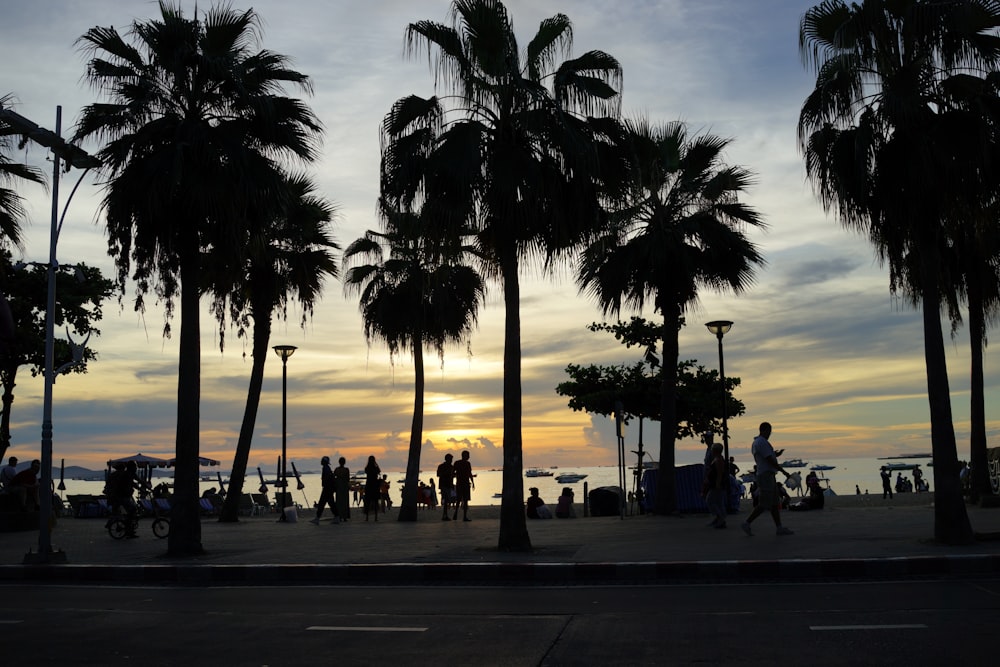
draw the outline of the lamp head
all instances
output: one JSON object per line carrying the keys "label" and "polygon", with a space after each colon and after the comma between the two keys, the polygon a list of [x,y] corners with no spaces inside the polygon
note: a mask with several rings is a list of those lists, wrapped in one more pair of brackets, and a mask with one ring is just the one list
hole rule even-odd
{"label": "lamp head", "polygon": [[296,346],[288,345],[277,345],[273,347],[273,348],[277,355],[281,358],[283,362],[286,362],[288,358],[292,355],[297,348]]}
{"label": "lamp head", "polygon": [[732,327],[733,321],[719,320],[709,322],[705,325],[711,333],[721,340],[724,335],[729,332]]}

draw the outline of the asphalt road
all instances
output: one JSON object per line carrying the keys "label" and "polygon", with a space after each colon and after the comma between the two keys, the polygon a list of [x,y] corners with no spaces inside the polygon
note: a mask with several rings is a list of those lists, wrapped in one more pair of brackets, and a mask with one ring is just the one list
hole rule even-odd
{"label": "asphalt road", "polygon": [[4,602],[0,611],[3,665],[186,665],[226,666],[375,665],[382,667],[512,665],[800,665],[996,665],[1000,632],[1000,579],[869,582],[714,584],[644,587],[389,588],[313,587],[226,588],[43,586],[0,586]]}

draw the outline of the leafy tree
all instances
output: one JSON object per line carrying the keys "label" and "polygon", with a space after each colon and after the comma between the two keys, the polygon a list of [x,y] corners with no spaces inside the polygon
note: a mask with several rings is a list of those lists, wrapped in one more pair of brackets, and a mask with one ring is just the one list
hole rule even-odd
{"label": "leafy tree", "polygon": [[677,371],[679,360],[678,335],[686,309],[697,301],[700,289],[729,290],[737,294],[746,290],[752,282],[754,267],[765,264],[762,255],[741,229],[748,227],[763,228],[764,224],[757,212],[739,199],[753,180],[748,170],[723,164],[722,155],[729,142],[709,134],[689,139],[685,126],[679,122],[656,126],[642,119],[625,123],[634,156],[632,192],[627,206],[617,213],[606,233],[584,250],[577,277],[581,290],[596,298],[603,312],[619,314],[623,307],[641,312],[649,300],[663,318],[658,336],[662,349],[659,471],[654,511],[661,515],[675,511],[675,441],[677,430]]}
{"label": "leafy tree", "polygon": [[[329,225],[334,215],[334,206],[316,194],[316,185],[302,174],[286,177],[287,194],[275,200],[276,210],[261,209],[251,221],[253,226],[244,253],[234,253],[228,248],[221,248],[206,268],[208,291],[213,294],[213,309],[221,327],[228,320],[236,324],[238,337],[250,336],[252,340],[250,381],[244,414],[231,472],[228,492],[220,516],[221,523],[237,521],[259,404],[274,314],[287,319],[288,304],[295,299],[302,308],[302,327],[306,325],[320,296],[326,277],[338,278],[339,270],[332,251],[340,249],[329,233]],[[232,259],[241,255],[245,257],[242,265],[232,265]]]}
{"label": "leafy tree", "polygon": [[982,151],[968,164],[969,152],[957,148],[970,142],[961,125],[953,123],[947,87],[956,75],[983,73],[997,68],[1000,51],[996,30],[1000,23],[1000,6],[987,0],[866,0],[848,5],[840,0],[828,0],[807,11],[800,25],[800,51],[817,76],[815,87],[803,104],[797,128],[809,178],[825,208],[836,210],[843,224],[868,234],[881,259],[889,264],[891,286],[904,284],[921,300],[935,484],[935,537],[944,543],[961,544],[974,539],[961,493],[940,311],[943,296],[957,287],[960,279],[949,271],[941,250],[950,246],[948,222],[958,210],[957,201],[969,191],[971,172],[986,160]]}
{"label": "leafy tree", "polygon": [[384,232],[367,231],[364,236],[351,244],[345,253],[345,260],[353,263],[345,278],[345,291],[359,295],[366,339],[385,341],[392,356],[408,349],[414,360],[414,405],[405,479],[398,521],[417,521],[417,496],[423,428],[425,379],[423,349],[426,345],[435,349],[442,360],[445,344],[465,342],[477,321],[479,306],[484,299],[485,289],[483,279],[473,268],[461,262],[470,249],[457,245],[436,243],[431,236],[423,235],[429,223],[418,214],[401,212],[386,207],[383,200],[382,213],[386,228]]}
{"label": "leafy tree", "polygon": [[[9,296],[14,336],[0,350],[0,381],[3,391],[0,419],[0,460],[10,445],[10,417],[18,370],[24,366],[28,367],[33,378],[43,373],[45,365],[46,317],[45,305],[48,288],[48,265],[13,263],[10,250],[0,249],[0,290]],[[114,292],[112,282],[104,278],[98,268],[81,264],[61,264],[56,271],[56,288],[58,296],[55,313],[54,370],[63,373],[87,373],[87,363],[97,358],[97,353],[82,343],[100,332],[94,324],[102,320],[102,303]],[[58,332],[65,329],[67,338],[58,337]],[[74,333],[69,337],[70,328]]]}
{"label": "leafy tree", "polygon": [[[566,371],[572,380],[557,385],[556,393],[569,397],[569,407],[576,411],[583,411],[608,416],[614,414],[616,402],[621,402],[625,422],[633,418],[659,420],[661,380],[659,359],[656,353],[658,325],[634,316],[628,323],[618,322],[614,324],[596,323],[589,325],[590,330],[611,332],[628,347],[639,346],[644,348],[643,359],[631,365],[626,364],[607,366],[569,364]],[[677,439],[700,436],[706,433],[721,433],[721,409],[718,371],[706,369],[692,360],[679,362],[677,370]],[[733,392],[740,384],[740,378],[726,377],[726,400],[727,416],[739,416],[745,412],[745,405],[733,396]]]}
{"label": "leafy tree", "polygon": [[102,205],[119,286],[135,281],[138,309],[144,309],[144,297],[152,291],[166,308],[165,335],[169,335],[175,297],[180,300],[175,487],[168,555],[189,556],[203,553],[199,512],[200,300],[202,285],[202,253],[212,248],[229,248],[239,254],[254,210],[265,209],[284,192],[279,159],[313,159],[321,124],[301,101],[281,94],[287,84],[310,90],[308,77],[289,68],[286,57],[258,48],[260,19],[253,10],[238,12],[226,6],[214,7],[192,19],[185,17],[180,8],[161,0],[159,18],[133,22],[125,39],[114,27],[93,27],[78,40],[89,58],[85,77],[105,99],[84,108],[73,139],[94,138],[104,143],[98,154],[107,180]]}

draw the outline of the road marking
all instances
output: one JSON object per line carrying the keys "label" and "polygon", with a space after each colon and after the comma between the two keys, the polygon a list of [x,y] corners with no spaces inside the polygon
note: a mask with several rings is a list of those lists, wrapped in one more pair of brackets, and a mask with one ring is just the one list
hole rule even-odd
{"label": "road marking", "polygon": [[429,628],[423,627],[377,627],[355,626],[308,626],[306,630],[325,631],[344,631],[367,632],[424,632]]}
{"label": "road marking", "polygon": [[820,631],[855,630],[877,630],[900,629],[927,629],[928,626],[924,624],[883,624],[879,625],[847,625],[825,626],[810,626],[809,630]]}

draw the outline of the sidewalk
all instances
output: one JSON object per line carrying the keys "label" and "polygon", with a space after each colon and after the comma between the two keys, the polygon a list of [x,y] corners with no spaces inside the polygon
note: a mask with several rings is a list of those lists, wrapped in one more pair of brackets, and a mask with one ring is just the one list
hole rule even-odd
{"label": "sidewalk", "polygon": [[960,548],[933,542],[933,507],[889,502],[863,507],[837,507],[836,501],[821,511],[783,513],[783,521],[796,535],[776,537],[770,516],[761,516],[753,525],[754,537],[744,535],[739,526],[748,511],[731,516],[726,531],[707,528],[708,515],[600,517],[528,522],[533,553],[498,552],[498,507],[470,508],[471,522],[443,522],[435,510],[423,510],[414,524],[397,522],[394,511],[368,523],[358,510],[348,523],[276,523],[276,515],[241,519],[238,524],[221,524],[211,517],[202,519],[202,542],[207,554],[194,558],[166,558],[166,541],[152,537],[148,520],[140,521],[140,539],[116,541],[107,536],[103,519],[61,519],[52,534],[52,547],[65,553],[66,565],[23,565],[26,553],[38,550],[38,532],[0,533],[0,582],[37,581],[94,583],[99,582],[173,584],[275,584],[602,583],[639,583],[721,579],[868,577],[892,578],[931,575],[1000,575],[1000,509],[967,508],[975,532],[991,538]]}

